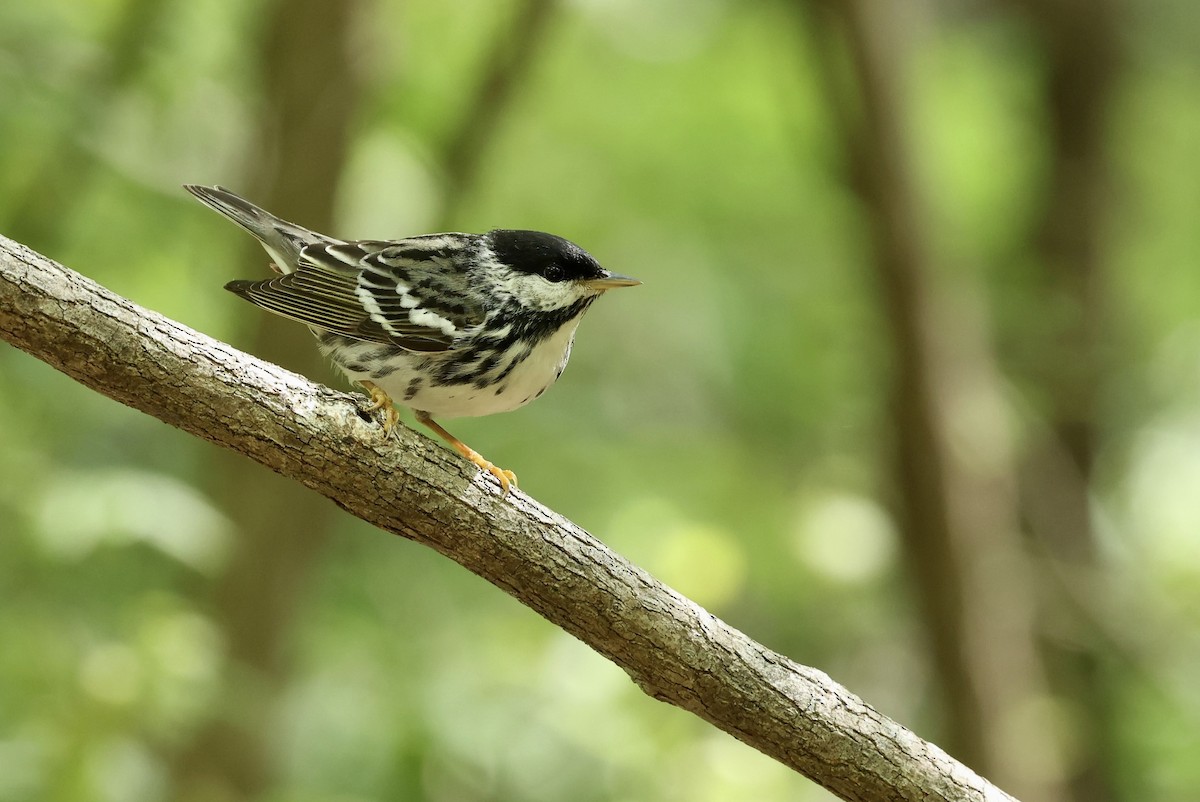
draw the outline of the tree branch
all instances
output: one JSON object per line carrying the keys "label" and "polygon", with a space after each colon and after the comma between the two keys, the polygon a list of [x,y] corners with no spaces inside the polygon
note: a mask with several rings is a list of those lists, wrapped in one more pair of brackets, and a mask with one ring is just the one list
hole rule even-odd
{"label": "tree branch", "polygon": [[0,236],[0,336],[101,393],[195,435],[238,452],[317,491],[362,520],[435,549],[505,591],[623,668],[648,695],[688,710],[848,800],[1012,800],[937,747],[879,713],[818,670],[799,665],[749,639],[616,554],[581,529],[519,492],[502,499],[496,486],[448,452],[403,426],[391,440],[354,399],[247,355],[122,298],[17,243]]}

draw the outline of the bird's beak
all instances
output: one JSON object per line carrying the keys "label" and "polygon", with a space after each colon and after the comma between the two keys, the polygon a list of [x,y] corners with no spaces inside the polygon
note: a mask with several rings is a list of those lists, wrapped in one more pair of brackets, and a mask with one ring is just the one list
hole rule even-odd
{"label": "bird's beak", "polygon": [[597,278],[587,279],[581,283],[592,289],[602,291],[622,287],[636,286],[642,283],[639,279],[634,278],[620,274],[605,271],[604,274]]}

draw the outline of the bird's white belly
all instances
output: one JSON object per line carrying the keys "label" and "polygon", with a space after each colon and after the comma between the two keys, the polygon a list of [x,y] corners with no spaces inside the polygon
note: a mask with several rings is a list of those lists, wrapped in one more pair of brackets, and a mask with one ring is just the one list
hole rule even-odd
{"label": "bird's white belly", "polygon": [[[420,370],[421,355],[416,355],[400,364],[394,372],[380,378],[342,368],[352,381],[370,381],[382,389],[398,404],[425,411],[435,418],[477,417],[515,410],[540,396],[561,374],[567,363],[578,321],[563,327],[557,332],[540,343],[499,382],[481,388],[472,383],[434,386],[427,373]],[[498,375],[507,367],[511,357],[496,366],[491,375]],[[416,393],[406,398],[415,379],[420,381],[420,387]]]}

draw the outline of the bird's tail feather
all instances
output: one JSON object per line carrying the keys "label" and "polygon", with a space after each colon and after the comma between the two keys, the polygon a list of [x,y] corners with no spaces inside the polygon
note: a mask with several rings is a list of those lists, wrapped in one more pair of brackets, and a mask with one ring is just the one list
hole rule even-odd
{"label": "bird's tail feather", "polygon": [[183,187],[206,205],[239,225],[256,237],[271,256],[282,272],[289,273],[294,270],[301,250],[307,245],[317,242],[328,241],[328,238],[276,217],[232,192],[219,186],[211,187],[190,184]]}

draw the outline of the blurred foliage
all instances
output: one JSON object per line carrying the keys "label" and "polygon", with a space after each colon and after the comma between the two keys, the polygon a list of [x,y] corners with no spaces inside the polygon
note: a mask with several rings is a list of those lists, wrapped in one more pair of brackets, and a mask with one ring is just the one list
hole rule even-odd
{"label": "blurred foliage", "polygon": [[[522,487],[757,640],[830,674],[886,713],[937,740],[936,697],[882,485],[885,328],[876,311],[860,204],[845,185],[801,16],[783,2],[574,0],[563,4],[481,160],[482,173],[447,224],[457,231],[520,226],[559,232],[646,286],[605,299],[588,315],[564,380],[535,405],[501,417],[454,422],[455,434],[521,476]],[[815,800],[828,794],[688,714],[652,702],[608,662],[440,556],[343,516],[289,635],[294,668],[277,720],[263,723],[279,775],[270,800]],[[222,691],[223,643],[203,600],[235,537],[205,476],[207,445],[90,392],[5,344],[0,351],[0,800],[140,802],[171,798],[170,756],[213,710],[240,704]],[[1107,350],[1093,503],[1106,567],[1092,613],[1117,665],[1115,732],[1123,799],[1186,800],[1200,787],[1200,500],[1200,187],[1194,164],[1200,137],[1200,14],[1188,0],[1130,5],[1120,95],[1110,123],[1117,189],[1104,239],[1116,332]],[[179,190],[181,182],[239,184],[258,105],[254,50],[264,3],[48,0],[0,7],[0,230],[140,303],[237,346],[255,311],[221,289],[244,244],[239,234]],[[941,264],[983,283],[1002,363],[1021,363],[1031,281],[1027,249],[1046,152],[1045,125],[1031,97],[1040,69],[1027,28],[998,5],[944,0],[913,11],[922,38],[911,105]],[[445,200],[438,154],[478,80],[480,58],[513,9],[493,0],[378,0],[364,7],[360,59],[368,91],[338,199],[338,236],[397,236],[433,230]],[[1009,390],[1018,430],[1037,431],[1043,399],[1015,372]],[[1053,713],[1070,740],[1071,710]]]}

